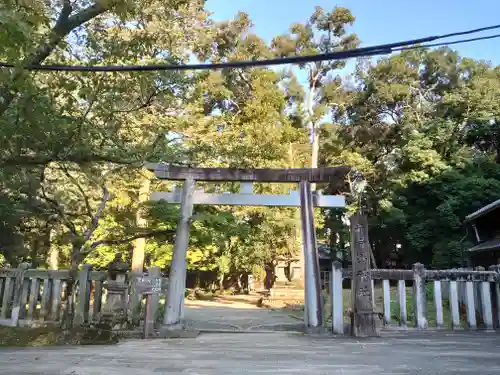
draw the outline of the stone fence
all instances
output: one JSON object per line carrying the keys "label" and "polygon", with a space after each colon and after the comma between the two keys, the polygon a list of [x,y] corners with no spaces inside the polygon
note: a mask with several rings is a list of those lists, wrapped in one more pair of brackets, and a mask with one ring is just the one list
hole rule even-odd
{"label": "stone fence", "polygon": [[[138,325],[143,318],[143,294],[147,294],[143,284],[141,289],[137,288],[137,280],[144,280],[145,276],[161,278],[162,289],[166,290],[167,279],[161,277],[159,267],[152,267],[147,274],[133,275],[122,268],[118,269],[111,268],[107,271],[93,271],[91,265],[84,265],[78,272],[75,285],[75,304],[73,322],[76,325],[109,321],[113,328],[117,329],[132,325]],[[64,313],[68,282],[70,275],[69,270],[49,270],[29,269],[29,264],[21,264],[18,269],[8,268],[0,269],[0,325],[13,326],[34,326],[59,324]],[[153,296],[154,301],[153,306],[154,312],[158,308],[160,296]]]}
{"label": "stone fence", "polygon": [[[413,308],[414,326],[418,329],[426,329],[430,328],[439,329],[445,328],[444,311],[444,306],[449,308],[450,327],[455,330],[463,328],[461,320],[465,317],[466,326],[471,330],[480,329],[491,331],[500,326],[500,266],[493,266],[487,271],[482,268],[471,270],[462,269],[454,270],[426,270],[423,265],[416,263],[411,270],[387,269],[374,269],[370,270],[372,285],[372,300],[375,301],[375,282],[382,284],[383,311],[380,312],[385,327],[393,327],[391,303],[396,302],[399,312],[397,325],[401,328],[406,328],[413,323],[408,321],[407,307],[409,298]],[[330,279],[330,287],[332,291],[332,329],[335,334],[344,334],[343,279],[352,279],[352,271],[342,269],[340,262],[334,262]],[[396,301],[391,300],[391,284],[397,284]],[[435,326],[429,326],[429,305],[434,310],[432,318]],[[407,282],[412,288],[411,296],[407,297]],[[428,299],[431,292],[433,296],[432,302]]]}

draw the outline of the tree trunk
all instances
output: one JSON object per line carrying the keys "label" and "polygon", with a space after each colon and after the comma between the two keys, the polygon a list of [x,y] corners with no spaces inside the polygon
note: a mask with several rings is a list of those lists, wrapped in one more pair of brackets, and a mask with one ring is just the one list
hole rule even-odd
{"label": "tree trunk", "polygon": [[55,231],[54,229],[50,229],[49,242],[48,261],[49,269],[56,270],[58,269],[59,261],[59,250],[52,242],[53,239],[55,235]]}
{"label": "tree trunk", "polygon": [[312,141],[311,162],[311,168],[318,168],[319,160],[319,138],[318,129],[315,129]]}
{"label": "tree trunk", "polygon": [[224,289],[224,274],[220,274],[219,279],[219,290],[222,292]]}
{"label": "tree trunk", "polygon": [[[145,255],[146,239],[144,238],[139,238],[134,241],[134,246],[132,258],[132,272],[143,273]],[[151,179],[147,176],[142,179],[141,184],[139,191],[139,195],[138,200],[140,205],[145,202],[148,201],[150,194]],[[136,223],[137,227],[146,227],[147,221],[142,215],[141,209],[139,208],[136,213]]]}
{"label": "tree trunk", "polygon": [[40,248],[40,237],[39,235],[35,235],[31,243],[31,249],[30,253],[31,261],[31,268],[35,269],[38,268],[38,256]]}
{"label": "tree trunk", "polygon": [[[315,121],[314,117],[314,103],[315,85],[315,81],[310,83],[308,98],[307,108],[309,119],[309,123],[311,134],[311,165],[310,163],[311,168],[318,168],[319,152],[319,130]],[[316,184],[311,184],[311,189],[312,191],[316,190]]]}
{"label": "tree trunk", "polygon": [[[302,235],[301,230],[301,220],[300,211],[296,209],[295,213],[296,231],[295,229],[294,247],[298,243],[300,243],[301,235]],[[305,269],[304,264],[305,266],[304,255],[303,250],[301,245],[296,247],[298,247],[299,266],[301,271],[300,280],[302,287],[304,286],[303,283],[305,279]],[[290,168],[295,168],[296,166],[292,142],[289,145],[289,162]]]}

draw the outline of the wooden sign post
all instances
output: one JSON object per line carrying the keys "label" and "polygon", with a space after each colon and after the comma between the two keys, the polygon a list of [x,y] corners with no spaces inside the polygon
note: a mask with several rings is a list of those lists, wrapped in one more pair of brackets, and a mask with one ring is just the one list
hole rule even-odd
{"label": "wooden sign post", "polygon": [[157,308],[155,305],[159,301],[157,297],[165,293],[167,288],[167,284],[163,282],[162,278],[158,276],[140,276],[136,283],[136,289],[139,294],[146,295],[145,313],[143,331],[143,336],[145,339],[149,338],[154,331],[155,315]]}

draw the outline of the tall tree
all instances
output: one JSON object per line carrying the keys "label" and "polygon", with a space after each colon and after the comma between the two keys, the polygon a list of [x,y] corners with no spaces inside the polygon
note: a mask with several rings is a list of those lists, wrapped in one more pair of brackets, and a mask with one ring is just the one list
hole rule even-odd
{"label": "tall tree", "polygon": [[[281,57],[298,55],[303,56],[346,50],[357,47],[360,41],[355,34],[348,34],[347,27],[354,23],[355,19],[348,8],[336,7],[329,13],[320,7],[316,7],[315,11],[306,24],[293,24],[290,28],[290,34],[279,36],[273,39],[272,45],[274,54]],[[345,61],[336,61],[310,62],[300,66],[301,70],[305,71],[307,75],[306,94],[306,103],[297,102],[293,103],[296,116],[309,131],[311,144],[311,157],[310,164],[312,168],[318,167],[319,158],[320,130],[321,123],[331,110],[335,110],[338,94],[341,90],[341,79],[333,74],[345,66]],[[297,90],[296,80],[292,78],[292,92]],[[303,95],[298,94],[297,99],[302,100]]]}

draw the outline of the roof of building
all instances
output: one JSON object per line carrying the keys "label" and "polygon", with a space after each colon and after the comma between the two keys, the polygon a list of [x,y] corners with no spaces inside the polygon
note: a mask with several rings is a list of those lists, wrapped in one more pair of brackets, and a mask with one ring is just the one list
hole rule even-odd
{"label": "roof of building", "polygon": [[481,243],[467,250],[469,252],[475,252],[491,250],[500,250],[500,238],[496,238],[496,239],[489,240]]}
{"label": "roof of building", "polygon": [[500,208],[500,199],[491,203],[472,213],[466,216],[465,221],[465,222],[469,222],[478,218],[498,208]]}

